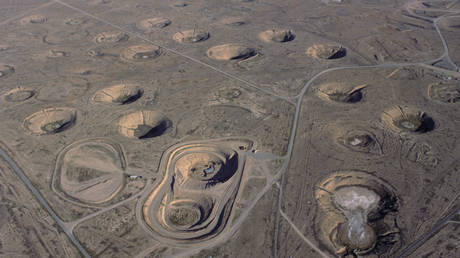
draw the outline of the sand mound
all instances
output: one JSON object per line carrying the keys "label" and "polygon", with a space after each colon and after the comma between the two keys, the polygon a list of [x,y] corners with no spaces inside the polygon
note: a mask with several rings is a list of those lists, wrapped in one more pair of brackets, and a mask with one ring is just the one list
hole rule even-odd
{"label": "sand mound", "polygon": [[219,22],[222,24],[230,26],[241,26],[247,24],[247,22],[244,18],[238,17],[228,17],[223,19]]}
{"label": "sand mound", "polygon": [[113,143],[99,139],[89,141],[81,142],[68,146],[59,154],[53,179],[53,185],[58,191],[62,191],[66,197],[80,202],[92,204],[98,204],[106,202],[115,197],[121,190],[125,182],[124,170],[125,168],[125,162],[120,147]]}
{"label": "sand mound", "polygon": [[153,17],[151,18],[145,19],[139,22],[137,25],[138,28],[145,31],[151,31],[155,29],[160,29],[170,25],[171,24],[171,20],[161,17]]}
{"label": "sand mound", "polygon": [[36,14],[37,15],[32,15],[22,18],[20,22],[22,23],[20,24],[42,24],[46,22],[48,18],[42,15]]}
{"label": "sand mound", "polygon": [[455,103],[460,102],[460,84],[448,84],[437,83],[429,85],[428,90],[428,95],[431,99],[442,102],[447,103]]}
{"label": "sand mound", "polygon": [[225,45],[220,45],[212,47],[213,48],[208,49],[206,53],[208,57],[218,60],[242,60],[247,59],[256,55],[258,53],[255,49],[247,47],[243,45],[237,44],[223,44]]}
{"label": "sand mound", "polygon": [[143,92],[141,88],[134,84],[127,84],[123,83],[125,84],[120,84],[104,88],[98,91],[93,95],[92,100],[96,102],[113,103],[119,104],[121,105],[131,103],[135,101],[142,96]]}
{"label": "sand mound", "polygon": [[129,37],[126,33],[120,32],[104,32],[99,34],[94,38],[95,42],[100,43],[114,43],[119,42],[126,41],[130,38]]}
{"label": "sand mound", "polygon": [[395,224],[389,222],[394,220],[399,207],[398,200],[393,190],[393,188],[380,179],[365,172],[353,171],[345,171],[332,174],[318,185],[316,189],[315,196],[320,207],[322,214],[316,218],[321,221],[316,226],[320,228],[320,239],[332,250],[339,255],[353,254],[354,255],[362,255],[371,252],[377,245],[390,247],[398,242],[399,238],[399,231]]}
{"label": "sand mound", "polygon": [[324,59],[329,60],[342,58],[346,56],[346,52],[347,52],[345,48],[339,45],[327,44],[329,45],[314,45],[308,48],[306,52],[306,54],[319,59]]}
{"label": "sand mound", "polygon": [[141,45],[137,45],[129,47],[122,51],[121,55],[121,59],[122,58],[129,61],[141,61],[154,59],[158,57],[162,54],[161,48],[157,46],[153,45],[143,44]]}
{"label": "sand mound", "polygon": [[352,86],[348,84],[340,83],[329,83],[319,86],[317,93],[319,97],[325,100],[343,103],[354,103],[358,102],[362,100],[363,96],[362,90],[366,87],[366,85]]}
{"label": "sand mound", "polygon": [[77,110],[70,108],[47,108],[49,109],[44,109],[29,116],[24,120],[24,126],[32,133],[36,135],[40,135],[53,134],[61,132],[68,129],[73,126],[76,120],[77,114]]}
{"label": "sand mound", "polygon": [[21,88],[23,87],[19,87],[6,92],[3,96],[4,100],[8,102],[19,102],[24,101],[30,98],[35,95],[35,91],[31,89]]}
{"label": "sand mound", "polygon": [[382,115],[382,120],[392,129],[397,132],[403,132],[422,133],[430,131],[434,129],[435,124],[432,118],[427,115],[422,111],[410,107],[406,107],[396,106],[385,111]]}
{"label": "sand mound", "polygon": [[164,155],[159,168],[164,171],[164,177],[162,181],[146,199],[145,203],[141,203],[146,224],[155,232],[155,236],[171,243],[187,243],[200,242],[207,239],[211,239],[224,229],[231,212],[231,207],[238,192],[245,161],[245,155],[239,155],[238,146],[244,146],[246,150],[252,146],[250,142],[229,139],[221,141],[185,143],[170,148]]}
{"label": "sand mound", "polygon": [[376,139],[375,135],[367,131],[363,130],[351,130],[342,135],[337,138],[337,143],[353,151],[375,154],[382,154],[382,149],[379,142]]}
{"label": "sand mound", "polygon": [[0,78],[5,78],[9,76],[15,72],[15,70],[13,66],[2,64],[0,64]]}
{"label": "sand mound", "polygon": [[202,30],[198,30],[194,29],[192,30],[188,30],[180,32],[178,32],[173,35],[173,39],[177,42],[182,43],[194,43],[204,41],[208,39],[210,35],[209,32]]}
{"label": "sand mound", "polygon": [[271,29],[260,33],[259,36],[260,39],[265,42],[286,42],[291,41],[295,38],[295,34],[290,30],[286,29]]}
{"label": "sand mound", "polygon": [[162,135],[170,126],[170,122],[164,115],[159,112],[155,111],[144,110],[140,110],[126,115],[121,118],[118,124],[119,132],[123,135],[130,138],[137,138],[141,139],[154,137]]}

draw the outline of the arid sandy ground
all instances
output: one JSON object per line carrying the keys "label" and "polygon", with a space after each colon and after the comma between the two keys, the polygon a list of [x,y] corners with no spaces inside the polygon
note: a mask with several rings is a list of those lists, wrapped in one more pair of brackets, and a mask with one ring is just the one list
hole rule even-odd
{"label": "arid sandy ground", "polygon": [[0,1],[0,257],[460,257],[460,69],[460,1],[299,0],[293,1],[259,0],[199,1],[47,0]]}

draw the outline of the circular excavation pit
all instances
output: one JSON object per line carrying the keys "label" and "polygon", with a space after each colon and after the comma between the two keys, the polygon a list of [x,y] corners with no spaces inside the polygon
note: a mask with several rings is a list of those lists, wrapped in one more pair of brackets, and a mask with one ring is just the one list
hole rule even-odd
{"label": "circular excavation pit", "polygon": [[144,44],[140,45],[137,45],[129,47],[122,51],[121,56],[122,59],[129,61],[140,62],[150,60],[157,58],[161,56],[162,52],[160,47],[153,45]]}
{"label": "circular excavation pit", "polygon": [[213,48],[208,49],[206,53],[209,58],[221,61],[226,60],[244,60],[250,58],[258,54],[257,50],[245,46],[240,44],[223,44],[225,45],[220,45],[212,47]]}
{"label": "circular excavation pit", "polygon": [[126,137],[131,138],[143,139],[157,137],[165,133],[168,128],[171,127],[171,122],[161,113],[156,111],[146,110],[140,110],[126,115],[121,118],[118,123],[118,129],[121,134]]}
{"label": "circular excavation pit", "polygon": [[363,97],[363,91],[366,87],[366,85],[353,86],[343,83],[328,83],[320,86],[317,91],[317,95],[321,98],[325,100],[330,101],[341,103],[356,103],[362,101]]}
{"label": "circular excavation pit", "polygon": [[291,30],[287,29],[271,29],[260,33],[259,36],[260,39],[265,42],[276,42],[280,43],[287,42],[294,40],[295,36],[295,35]]}
{"label": "circular excavation pit", "polygon": [[143,91],[140,87],[135,84],[124,83],[104,88],[98,91],[93,95],[92,99],[94,102],[107,103],[112,103],[122,105],[131,103],[135,101],[141,97],[143,93]]}
{"label": "circular excavation pit", "polygon": [[130,38],[129,37],[126,33],[120,32],[105,32],[98,34],[94,39],[96,43],[115,43],[119,42],[126,41]]}
{"label": "circular excavation pit", "polygon": [[44,135],[55,134],[61,132],[70,128],[75,124],[77,116],[77,111],[72,108],[66,108],[52,108],[44,109],[29,116],[24,120],[24,127],[29,130],[32,134],[37,135]]}
{"label": "circular excavation pit", "polygon": [[160,29],[168,26],[171,24],[171,20],[167,19],[169,18],[157,17],[151,17],[153,18],[149,18],[142,20],[141,21],[137,23],[137,27],[141,30],[145,31],[146,32],[150,32],[156,29]]}
{"label": "circular excavation pit", "polygon": [[164,177],[161,183],[153,189],[151,194],[147,198],[139,207],[143,212],[146,225],[151,229],[151,233],[159,240],[169,244],[186,245],[201,242],[213,238],[224,229],[231,212],[233,203],[238,192],[245,161],[244,155],[241,156],[238,146],[245,146],[250,150],[252,143],[241,140],[229,140],[187,143],[171,147],[164,155],[160,165],[160,170],[164,172]]}
{"label": "circular excavation pit", "polygon": [[345,133],[345,134],[337,138],[337,142],[342,146],[350,150],[364,153],[377,154],[382,154],[382,149],[379,142],[377,141],[375,136],[371,133],[367,131],[363,130],[358,130],[354,129]]}
{"label": "circular excavation pit", "polygon": [[393,131],[400,132],[419,133],[423,133],[431,131],[435,128],[435,121],[424,112],[414,108],[397,106],[385,111],[382,115],[382,119]]}
{"label": "circular excavation pit", "polygon": [[21,102],[26,100],[29,99],[35,95],[35,90],[19,87],[17,88],[16,88],[6,92],[7,93],[3,94],[3,99],[7,102]]}
{"label": "circular excavation pit", "polygon": [[65,198],[75,202],[87,205],[96,205],[105,203],[113,199],[122,190],[125,183],[125,176],[124,172],[126,164],[120,146],[117,144],[101,139],[96,139],[92,140],[87,140],[75,143],[68,146],[58,155],[55,171],[53,175],[53,190]]}
{"label": "circular excavation pit", "polygon": [[[392,187],[378,178],[370,174],[359,171],[345,171],[332,174],[318,185],[315,195],[320,207],[321,215],[317,217],[318,222],[317,226],[320,232],[319,237],[322,242],[326,244],[328,248],[336,254],[342,256],[350,255],[355,256],[359,256],[367,254],[376,255],[384,255],[381,253],[375,253],[384,250],[389,250],[396,242],[400,241],[399,230],[395,221],[399,205],[398,200]],[[378,244],[379,250],[373,251]],[[386,244],[388,248],[383,248]]]}
{"label": "circular excavation pit", "polygon": [[0,64],[0,79],[6,78],[11,75],[15,72],[15,68],[13,66],[4,64]]}
{"label": "circular excavation pit", "polygon": [[47,17],[39,14],[35,14],[37,15],[32,15],[25,17],[20,20],[21,24],[43,24],[47,21]]}
{"label": "circular excavation pit", "polygon": [[326,44],[328,45],[314,45],[308,48],[306,52],[306,54],[318,59],[329,60],[333,60],[342,58],[346,56],[347,54],[347,50],[343,46],[331,44]]}
{"label": "circular excavation pit", "polygon": [[237,27],[240,26],[247,24],[247,22],[244,18],[238,17],[228,17],[221,20],[220,23],[224,25]]}
{"label": "circular excavation pit", "polygon": [[198,30],[195,29],[191,30],[187,30],[180,32],[174,33],[173,38],[176,42],[181,43],[195,43],[207,40],[210,36],[209,32],[202,30]]}

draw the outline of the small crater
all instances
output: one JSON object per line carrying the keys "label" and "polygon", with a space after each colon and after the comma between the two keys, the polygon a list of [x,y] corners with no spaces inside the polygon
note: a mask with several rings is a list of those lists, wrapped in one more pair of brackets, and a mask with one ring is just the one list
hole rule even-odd
{"label": "small crater", "polygon": [[5,78],[11,75],[15,72],[15,68],[13,66],[4,64],[0,64],[0,78]]}
{"label": "small crater", "polygon": [[104,32],[97,35],[94,40],[98,43],[114,43],[119,42],[126,41],[130,38],[129,37],[126,33],[120,32]]}
{"label": "small crater", "polygon": [[158,57],[162,54],[161,48],[157,46],[153,45],[144,44],[142,45],[137,45],[126,48],[121,54],[121,58],[128,61],[134,61],[138,62],[143,61],[150,60],[154,59]]}
{"label": "small crater", "polygon": [[395,131],[400,132],[425,133],[431,131],[435,128],[435,123],[431,117],[430,117],[422,111],[413,108],[397,106],[388,110],[382,114],[382,120]]}
{"label": "small crater", "polygon": [[47,17],[46,17],[42,15],[36,14],[38,15],[32,15],[25,17],[22,19],[21,20],[21,24],[43,24],[47,21]]}
{"label": "small crater", "polygon": [[460,99],[460,84],[452,84],[437,83],[429,85],[428,90],[428,95],[431,99],[442,102],[447,103],[457,103]]}
{"label": "small crater", "polygon": [[271,29],[260,33],[259,36],[260,39],[265,42],[280,42],[280,43],[284,42],[288,42],[294,40],[295,36],[295,35],[291,30],[285,29]]}
{"label": "small crater", "polygon": [[382,150],[380,144],[372,133],[362,130],[352,130],[337,138],[337,141],[339,144],[353,151],[375,154],[382,154]]}
{"label": "small crater", "polygon": [[135,84],[120,84],[108,87],[107,87],[98,91],[93,95],[92,100],[96,102],[113,103],[122,105],[131,103],[135,101],[141,97],[143,93],[143,90]]}
{"label": "small crater", "polygon": [[223,19],[219,22],[221,23],[228,26],[236,26],[234,27],[241,26],[247,24],[247,21],[244,19],[240,17],[228,17]]}
{"label": "small crater", "polygon": [[317,92],[319,97],[326,100],[331,101],[343,103],[356,103],[362,101],[363,95],[362,91],[367,85],[352,86],[342,83],[328,83],[320,86]]}
{"label": "small crater", "polygon": [[77,112],[75,109],[69,108],[47,108],[49,109],[44,109],[29,116],[24,120],[24,124],[25,128],[29,130],[32,134],[39,135],[44,135],[55,134],[63,131],[68,129],[74,125],[76,120]]}
{"label": "small crater", "polygon": [[141,110],[129,114],[124,116],[119,120],[118,125],[119,132],[123,135],[130,138],[136,138],[140,139],[151,138],[159,136],[165,133],[166,130],[171,126],[171,122],[162,114],[160,112],[147,110]]}
{"label": "small crater", "polygon": [[215,46],[207,50],[206,54],[209,57],[216,60],[244,60],[254,56],[258,53],[255,49],[238,44],[223,44],[225,45],[221,45]]}
{"label": "small crater", "polygon": [[327,44],[329,45],[316,45],[312,46],[307,49],[306,54],[311,56],[315,58],[327,60],[339,59],[345,57],[347,53],[347,49],[339,45]]}
{"label": "small crater", "polygon": [[173,2],[171,5],[171,6],[176,7],[184,7],[188,6],[188,3],[184,1],[175,1],[177,2]]}
{"label": "small crater", "polygon": [[53,58],[66,57],[70,56],[71,55],[67,52],[59,50],[49,50],[47,54],[47,57]]}
{"label": "small crater", "polygon": [[151,31],[155,29],[160,29],[170,25],[171,24],[171,20],[161,17],[154,17],[146,19],[145,19],[141,21],[137,24],[137,27],[142,30],[150,32]]}
{"label": "small crater", "polygon": [[209,32],[202,30],[198,30],[194,29],[192,30],[188,30],[180,32],[178,32],[173,35],[173,39],[177,42],[182,43],[195,43],[207,40],[210,36]]}
{"label": "small crater", "polygon": [[4,100],[8,102],[21,102],[26,100],[34,96],[35,94],[35,90],[19,87],[6,92],[3,96]]}
{"label": "small crater", "polygon": [[87,19],[84,17],[70,17],[65,19],[64,20],[64,24],[72,26],[79,25],[83,24],[87,22]]}

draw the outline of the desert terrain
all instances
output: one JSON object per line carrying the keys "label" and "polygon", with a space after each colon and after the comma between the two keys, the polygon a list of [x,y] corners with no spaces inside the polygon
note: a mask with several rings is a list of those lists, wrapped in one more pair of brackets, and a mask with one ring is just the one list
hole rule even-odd
{"label": "desert terrain", "polygon": [[0,0],[0,257],[363,257],[460,257],[460,0],[298,0],[160,1],[86,0]]}

